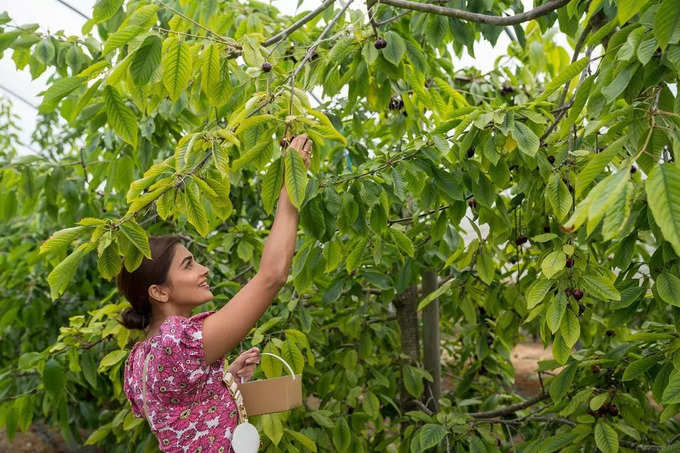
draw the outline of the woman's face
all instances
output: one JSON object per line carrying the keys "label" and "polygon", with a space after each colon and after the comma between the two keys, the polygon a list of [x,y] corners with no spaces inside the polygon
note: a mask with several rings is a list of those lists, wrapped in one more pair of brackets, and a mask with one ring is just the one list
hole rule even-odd
{"label": "woman's face", "polygon": [[210,289],[207,277],[209,269],[195,261],[190,251],[181,244],[176,244],[175,246],[173,259],[168,272],[167,282],[165,286],[169,289],[169,295],[168,302],[172,302],[180,305],[187,305],[196,306],[207,302],[213,299],[213,295]]}

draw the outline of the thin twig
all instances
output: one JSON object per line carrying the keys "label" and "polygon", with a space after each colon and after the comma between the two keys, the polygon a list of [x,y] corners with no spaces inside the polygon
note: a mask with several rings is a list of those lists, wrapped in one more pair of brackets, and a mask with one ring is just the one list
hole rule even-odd
{"label": "thin twig", "polygon": [[[534,9],[511,16],[499,16],[476,13],[464,10],[451,8],[425,3],[419,3],[407,0],[380,0],[380,3],[390,5],[395,7],[437,14],[473,22],[504,26],[517,24],[531,20],[549,13],[567,4],[571,0],[552,0]],[[367,4],[369,8],[378,1],[376,0],[369,0]]]}
{"label": "thin twig", "polygon": [[317,8],[306,15],[297,21],[287,28],[278,33],[264,41],[261,45],[264,47],[267,47],[284,39],[293,32],[308,22],[316,16],[323,11],[329,6],[334,3],[335,0],[327,0]]}
{"label": "thin twig", "polygon": [[342,8],[340,10],[327,25],[314,43],[308,48],[304,58],[298,65],[290,76],[290,93],[289,114],[292,114],[293,99],[295,84],[295,78],[306,62],[310,60],[316,48],[323,39],[342,16],[353,0],[349,0],[346,5]]}

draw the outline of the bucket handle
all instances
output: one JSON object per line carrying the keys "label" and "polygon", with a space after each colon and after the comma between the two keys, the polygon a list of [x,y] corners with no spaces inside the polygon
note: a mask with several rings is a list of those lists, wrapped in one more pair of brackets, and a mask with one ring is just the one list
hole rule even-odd
{"label": "bucket handle", "polygon": [[[266,355],[271,356],[278,359],[279,360],[287,367],[294,381],[296,378],[294,371],[290,365],[281,357],[275,354],[266,352],[263,352],[259,354],[262,355]],[[245,383],[242,377],[241,379],[241,383]]]}

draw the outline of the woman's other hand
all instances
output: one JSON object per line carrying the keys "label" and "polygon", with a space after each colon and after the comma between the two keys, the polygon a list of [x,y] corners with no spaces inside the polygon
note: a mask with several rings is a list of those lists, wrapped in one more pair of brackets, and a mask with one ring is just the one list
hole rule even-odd
{"label": "woman's other hand", "polygon": [[240,354],[228,367],[229,372],[235,377],[236,382],[246,381],[251,379],[255,369],[256,365],[260,363],[260,353],[259,348],[254,347]]}

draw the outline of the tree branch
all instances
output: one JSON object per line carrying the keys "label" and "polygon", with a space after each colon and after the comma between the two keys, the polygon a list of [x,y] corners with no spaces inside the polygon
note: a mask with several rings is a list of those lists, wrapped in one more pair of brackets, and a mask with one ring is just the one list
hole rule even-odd
{"label": "tree branch", "polygon": [[287,28],[278,33],[264,41],[261,45],[264,47],[267,47],[280,41],[284,39],[293,32],[308,22],[324,10],[329,6],[334,3],[335,0],[327,0],[317,8],[306,15],[297,21]]}
{"label": "tree branch", "polygon": [[[457,18],[471,22],[483,23],[487,24],[504,26],[517,24],[531,20],[549,13],[567,4],[571,0],[552,0],[538,7],[528,11],[511,16],[499,16],[489,15],[424,3],[420,3],[407,0],[379,0],[383,4],[391,5],[395,7],[442,15]],[[367,4],[369,8],[378,0],[368,0]]]}
{"label": "tree branch", "polygon": [[541,393],[523,402],[490,411],[479,412],[475,412],[468,414],[474,418],[489,418],[498,417],[506,415],[509,415],[538,403],[550,397],[548,393]]}

